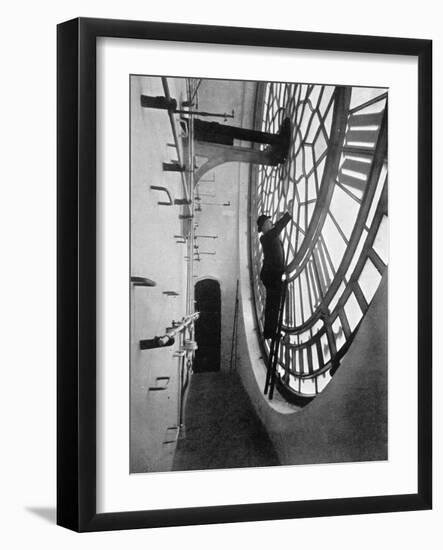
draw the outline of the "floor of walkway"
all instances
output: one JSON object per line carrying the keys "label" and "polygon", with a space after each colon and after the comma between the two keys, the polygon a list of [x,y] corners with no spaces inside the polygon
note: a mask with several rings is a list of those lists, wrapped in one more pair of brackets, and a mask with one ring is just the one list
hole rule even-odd
{"label": "floor of walkway", "polygon": [[215,373],[198,373],[193,375],[185,408],[185,416],[186,436],[178,441],[173,466],[175,471],[266,466],[278,465],[279,461],[268,435],[256,414],[246,392],[243,387],[237,374]]}

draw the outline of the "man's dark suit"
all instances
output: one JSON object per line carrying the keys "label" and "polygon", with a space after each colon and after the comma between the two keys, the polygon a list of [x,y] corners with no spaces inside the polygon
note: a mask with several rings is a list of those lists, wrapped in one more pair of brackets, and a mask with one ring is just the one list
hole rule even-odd
{"label": "man's dark suit", "polygon": [[264,338],[272,338],[277,330],[278,316],[278,312],[283,285],[282,284],[282,276],[285,270],[285,262],[283,246],[280,240],[279,236],[281,232],[291,219],[290,213],[286,213],[281,219],[277,221],[274,227],[260,237],[260,241],[262,246],[264,259],[260,277],[266,289],[265,317],[264,332]]}

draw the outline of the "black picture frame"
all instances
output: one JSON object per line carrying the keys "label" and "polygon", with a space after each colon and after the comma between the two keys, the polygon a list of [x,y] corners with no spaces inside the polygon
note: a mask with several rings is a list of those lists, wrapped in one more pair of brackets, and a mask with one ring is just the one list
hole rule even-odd
{"label": "black picture frame", "polygon": [[[57,524],[78,531],[91,531],[327,516],[431,509],[432,503],[432,279],[432,44],[430,40],[332,34],[150,22],[79,18],[58,25],[57,159],[58,301],[57,406]],[[418,61],[418,355],[418,450],[417,493],[386,496],[250,504],[159,510],[122,511],[117,513],[96,513],[96,506],[96,280],[96,41],[97,37],[106,37],[286,48],[415,56]]]}

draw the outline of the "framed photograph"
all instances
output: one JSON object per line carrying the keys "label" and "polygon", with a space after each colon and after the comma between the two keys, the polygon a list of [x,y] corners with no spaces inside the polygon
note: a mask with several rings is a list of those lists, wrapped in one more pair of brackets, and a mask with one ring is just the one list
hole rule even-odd
{"label": "framed photograph", "polygon": [[57,523],[72,530],[91,531],[429,509],[432,505],[432,260],[432,171],[431,167],[432,43],[427,40],[81,18],[58,25],[58,490]]}

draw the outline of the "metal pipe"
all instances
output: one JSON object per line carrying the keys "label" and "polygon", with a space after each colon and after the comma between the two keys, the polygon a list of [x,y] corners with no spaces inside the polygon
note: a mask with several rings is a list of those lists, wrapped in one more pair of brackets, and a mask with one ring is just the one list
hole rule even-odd
{"label": "metal pipe", "polygon": [[[195,208],[194,198],[195,196],[194,173],[194,162],[195,158],[194,147],[194,117],[192,113],[190,114],[188,126],[189,138],[188,178],[191,215],[194,216]],[[199,258],[194,259],[193,253],[195,241],[195,229],[194,224],[191,223],[190,232],[188,243],[188,254],[189,258],[188,263],[188,278],[187,276],[188,294],[187,313],[190,314],[194,311],[194,286],[193,282],[194,268],[194,261],[199,261]],[[190,84],[189,80],[189,98],[191,99],[192,90]],[[193,338],[193,331],[191,326],[191,338]]]}
{"label": "metal pipe", "polygon": [[[235,117],[235,113],[232,109],[231,114],[227,113],[214,113],[203,111],[195,111],[188,109],[177,109],[177,100],[171,97],[169,91],[169,87],[164,86],[165,97],[159,96],[140,95],[140,102],[142,107],[155,109],[166,110],[171,114],[197,115],[205,117],[218,117],[226,119]],[[191,105],[193,100],[186,102]],[[167,78],[161,77],[165,80]]]}
{"label": "metal pipe", "polygon": [[223,203],[207,203],[201,202],[202,205],[206,205],[223,206],[231,206],[230,201]]}
{"label": "metal pipe", "polygon": [[235,116],[234,110],[232,110],[231,114],[225,113],[215,113],[199,111],[195,111],[179,109],[175,109],[173,113],[179,114],[192,115],[196,115],[206,117],[218,117],[223,118],[226,120],[228,118],[234,118]]}
{"label": "metal pipe", "polygon": [[173,327],[166,329],[166,333],[163,335],[154,337],[153,339],[140,340],[140,349],[151,349],[168,346],[172,345],[175,341],[175,336],[183,331],[196,320],[199,316],[199,312],[196,312],[191,315],[185,317],[178,323],[173,323]]}
{"label": "metal pipe", "polygon": [[180,332],[181,332],[196,320],[197,320],[199,316],[199,312],[196,312],[183,318],[182,321],[170,329],[166,329],[166,336],[173,337]]}

